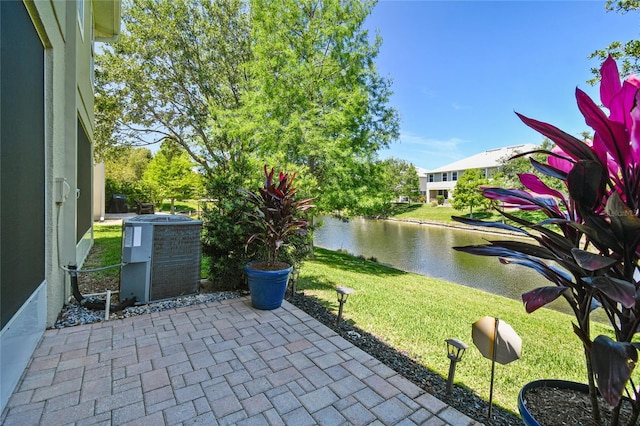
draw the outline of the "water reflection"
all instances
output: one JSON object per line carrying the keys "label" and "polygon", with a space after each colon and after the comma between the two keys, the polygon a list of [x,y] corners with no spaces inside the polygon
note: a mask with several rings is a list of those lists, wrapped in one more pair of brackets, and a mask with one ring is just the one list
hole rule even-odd
{"label": "water reflection", "polygon": [[[486,243],[487,239],[498,239],[495,235],[461,230],[453,228],[401,222],[356,218],[347,222],[331,217],[322,217],[314,221],[325,223],[314,232],[314,245],[332,250],[344,249],[354,255],[361,255],[367,258],[375,257],[378,261],[402,270],[449,281],[507,297],[516,300],[521,300],[522,293],[550,283],[529,268],[516,265],[503,265],[494,257],[475,256],[453,250],[452,247]],[[565,301],[556,301],[553,307],[564,312],[569,312]],[[499,239],[509,239],[500,235]]]}

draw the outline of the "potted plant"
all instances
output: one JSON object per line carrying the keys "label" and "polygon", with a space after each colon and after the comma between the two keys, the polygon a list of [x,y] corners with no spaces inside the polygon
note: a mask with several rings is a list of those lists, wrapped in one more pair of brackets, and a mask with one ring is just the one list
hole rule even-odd
{"label": "potted plant", "polygon": [[[598,392],[612,408],[609,424],[620,424],[620,409],[623,396],[628,396],[633,408],[627,424],[636,424],[640,410],[640,389],[631,377],[637,358],[638,341],[633,341],[640,325],[640,292],[638,262],[640,255],[640,120],[640,80],[633,75],[621,83],[616,63],[610,56],[601,66],[601,104],[610,111],[608,115],[580,89],[576,89],[577,104],[587,123],[595,131],[592,141],[582,141],[549,124],[518,115],[523,122],[555,143],[556,147],[550,151],[535,151],[548,153],[547,165],[529,158],[534,168],[543,175],[563,181],[567,193],[553,189],[534,174],[518,175],[525,190],[485,187],[480,188],[485,197],[502,203],[496,209],[514,225],[453,217],[457,221],[478,226],[508,229],[528,238],[530,242],[492,241],[487,244],[453,248],[471,254],[498,257],[502,263],[511,263],[530,267],[544,276],[552,284],[521,295],[526,311],[530,313],[560,297],[565,299],[575,315],[573,330],[584,346],[588,386],[594,424],[602,424],[601,410],[598,401]],[[601,335],[593,338],[590,331],[590,313],[597,308],[603,309],[613,330],[614,339]],[[526,220],[509,212],[510,208],[542,211],[547,218],[539,222]],[[522,416],[526,423],[531,415],[527,413]]]}
{"label": "potted plant", "polygon": [[283,300],[292,266],[288,263],[280,260],[281,249],[287,245],[296,235],[307,235],[308,221],[301,215],[314,206],[310,204],[313,198],[298,201],[294,198],[297,189],[292,185],[296,175],[281,173],[276,179],[273,167],[269,172],[265,164],[264,169],[265,177],[264,186],[256,193],[241,188],[246,200],[255,206],[254,212],[249,214],[246,220],[253,226],[255,231],[249,237],[246,243],[247,247],[255,242],[261,243],[262,253],[266,254],[266,260],[254,261],[247,264],[244,268],[247,278],[253,306],[258,309],[268,310],[275,309],[281,306]]}

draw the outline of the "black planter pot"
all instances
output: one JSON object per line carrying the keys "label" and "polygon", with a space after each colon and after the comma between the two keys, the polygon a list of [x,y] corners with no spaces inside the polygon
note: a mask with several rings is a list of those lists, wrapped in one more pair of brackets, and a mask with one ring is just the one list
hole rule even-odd
{"label": "black planter pot", "polygon": [[541,426],[538,422],[528,410],[524,400],[524,394],[529,390],[541,387],[551,387],[563,389],[567,389],[588,394],[589,392],[589,388],[586,384],[563,380],[544,379],[542,380],[538,380],[527,383],[520,391],[518,397],[518,408],[524,424],[526,426]]}

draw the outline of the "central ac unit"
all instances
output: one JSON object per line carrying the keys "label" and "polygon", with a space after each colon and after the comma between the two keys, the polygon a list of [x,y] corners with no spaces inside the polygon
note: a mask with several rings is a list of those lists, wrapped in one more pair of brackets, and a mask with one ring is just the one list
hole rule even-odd
{"label": "central ac unit", "polygon": [[122,261],[120,280],[120,301],[136,296],[138,301],[145,303],[185,295],[197,293],[200,278],[201,258],[201,237],[202,221],[176,215],[147,214],[123,220]]}

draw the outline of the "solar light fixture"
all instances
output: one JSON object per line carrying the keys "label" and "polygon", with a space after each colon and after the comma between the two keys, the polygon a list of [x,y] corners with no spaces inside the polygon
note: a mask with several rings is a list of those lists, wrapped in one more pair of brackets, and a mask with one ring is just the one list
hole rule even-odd
{"label": "solar light fixture", "polygon": [[450,360],[450,364],[447,384],[446,389],[447,394],[451,393],[452,386],[454,378],[456,364],[461,361],[463,356],[465,352],[468,347],[468,345],[461,341],[457,339],[450,338],[445,340],[447,347],[447,356]]}
{"label": "solar light fixture", "polygon": [[340,286],[336,288],[338,298],[337,300],[339,304],[339,310],[337,319],[336,326],[339,326],[341,320],[343,309],[343,305],[346,303],[349,295],[356,291],[354,289],[347,287]]}
{"label": "solar light fixture", "polygon": [[297,289],[296,289],[300,273],[299,269],[295,268],[291,272],[290,276],[291,290],[291,297],[293,297],[296,293]]}

